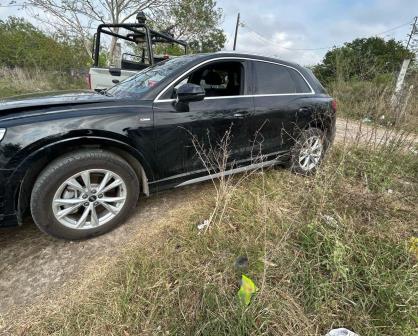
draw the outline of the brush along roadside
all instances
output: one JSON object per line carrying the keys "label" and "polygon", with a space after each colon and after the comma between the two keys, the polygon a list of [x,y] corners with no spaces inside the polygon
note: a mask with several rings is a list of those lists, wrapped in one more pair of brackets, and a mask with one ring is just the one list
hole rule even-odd
{"label": "brush along roadside", "polygon": [[0,99],[17,95],[62,90],[86,89],[86,84],[81,76],[72,76],[68,73],[56,71],[47,71],[35,68],[30,70],[19,68],[12,68],[0,67]]}
{"label": "brush along roadside", "polygon": [[[145,240],[138,236],[120,259],[89,282],[89,277],[84,276],[81,283],[89,283],[77,295],[69,293],[63,300],[45,304],[25,315],[25,324],[17,322],[11,330],[29,335],[167,335],[237,335],[260,334],[297,335],[323,335],[332,328],[345,327],[361,335],[411,335],[417,330],[418,272],[416,256],[411,252],[410,239],[417,235],[418,192],[418,159],[414,152],[401,150],[396,146],[360,146],[350,143],[335,146],[316,175],[308,178],[296,175],[284,170],[258,171],[214,182],[215,188],[197,197],[188,207],[176,209],[169,213],[164,223]],[[242,275],[233,265],[239,256],[246,256],[249,262],[247,272],[258,288],[248,306],[242,304],[237,296]],[[213,218],[203,232],[196,227],[207,218]]]}

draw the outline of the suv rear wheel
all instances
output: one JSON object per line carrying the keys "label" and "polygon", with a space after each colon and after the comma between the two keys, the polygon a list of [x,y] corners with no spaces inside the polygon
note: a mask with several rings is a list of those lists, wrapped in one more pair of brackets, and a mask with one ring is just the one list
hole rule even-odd
{"label": "suv rear wheel", "polygon": [[303,175],[310,175],[316,172],[323,159],[327,146],[327,139],[325,133],[321,130],[317,128],[310,128],[303,131],[293,147],[291,153],[290,165],[292,170],[296,173]]}
{"label": "suv rear wheel", "polygon": [[36,225],[44,232],[58,238],[73,240],[85,239],[106,233],[121,224],[129,215],[136,205],[139,193],[139,184],[137,176],[131,166],[120,157],[110,152],[99,150],[83,150],[67,154],[55,160],[45,168],[36,181],[31,196],[31,212]]}

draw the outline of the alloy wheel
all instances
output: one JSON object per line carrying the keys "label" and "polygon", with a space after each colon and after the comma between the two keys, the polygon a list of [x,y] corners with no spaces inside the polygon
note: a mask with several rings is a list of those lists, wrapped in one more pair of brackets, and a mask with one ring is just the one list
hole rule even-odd
{"label": "alloy wheel", "polygon": [[323,151],[323,143],[321,137],[315,135],[308,138],[304,143],[301,148],[298,162],[300,166],[304,171],[308,172],[315,168],[319,163],[321,159]]}
{"label": "alloy wheel", "polygon": [[116,217],[123,208],[127,198],[127,190],[126,185],[122,178],[114,172],[103,169],[90,169],[78,173],[72,176],[63,182],[57,190],[53,198],[52,203],[53,214],[58,221],[65,226],[74,229],[85,230],[99,227],[107,223]]}

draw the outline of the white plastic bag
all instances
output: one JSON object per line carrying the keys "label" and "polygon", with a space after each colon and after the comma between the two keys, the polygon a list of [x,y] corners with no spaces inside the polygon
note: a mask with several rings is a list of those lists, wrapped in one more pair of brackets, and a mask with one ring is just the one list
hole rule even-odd
{"label": "white plastic bag", "polygon": [[337,328],[339,329],[334,329],[332,330],[324,336],[359,336],[359,335],[345,328]]}

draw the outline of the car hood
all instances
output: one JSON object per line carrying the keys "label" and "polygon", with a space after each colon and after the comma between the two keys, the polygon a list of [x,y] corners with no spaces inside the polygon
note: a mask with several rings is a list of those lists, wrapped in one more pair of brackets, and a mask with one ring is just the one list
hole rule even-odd
{"label": "car hood", "polygon": [[38,110],[52,107],[65,105],[72,106],[76,105],[98,103],[106,101],[113,101],[117,99],[92,91],[68,91],[62,92],[55,92],[41,93],[17,96],[0,100],[0,117],[4,116],[5,114],[16,113],[20,111],[34,110]]}

